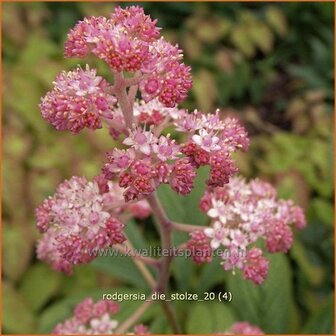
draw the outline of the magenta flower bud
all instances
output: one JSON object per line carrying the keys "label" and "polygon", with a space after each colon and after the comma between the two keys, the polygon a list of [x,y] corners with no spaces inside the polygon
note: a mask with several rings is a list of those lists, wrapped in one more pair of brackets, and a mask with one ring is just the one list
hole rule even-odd
{"label": "magenta flower bud", "polygon": [[188,242],[187,243],[187,248],[191,253],[192,260],[197,264],[201,264],[206,262],[208,263],[212,261],[212,249],[210,245],[209,238],[205,235],[203,231],[199,230],[200,231],[195,231],[190,233],[190,238]]}
{"label": "magenta flower bud", "polygon": [[243,268],[243,274],[245,279],[252,280],[255,284],[260,285],[265,279],[268,273],[269,262],[266,258],[262,256],[262,252],[261,250],[257,248],[252,248],[248,253],[246,259],[246,263]]}
{"label": "magenta flower bud", "polygon": [[249,324],[251,323],[245,322],[235,322],[228,331],[227,333],[229,334],[246,335],[263,335],[264,333],[261,329],[256,326]]}

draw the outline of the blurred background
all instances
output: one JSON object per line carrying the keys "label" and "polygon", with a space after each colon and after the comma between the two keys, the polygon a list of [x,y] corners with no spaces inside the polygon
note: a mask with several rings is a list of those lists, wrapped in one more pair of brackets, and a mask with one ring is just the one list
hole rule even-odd
{"label": "blurred background", "polygon": [[[270,276],[263,286],[257,287],[227,273],[216,262],[198,268],[189,261],[176,259],[173,266],[172,291],[195,292],[231,290],[233,298],[231,303],[207,302],[201,303],[183,302],[175,303],[184,333],[207,333],[224,331],[233,321],[245,320],[257,325],[269,333],[333,333],[334,242],[333,121],[334,92],[333,83],[334,3],[140,3],[153,18],[158,18],[164,36],[185,50],[185,63],[192,65],[194,86],[185,107],[211,112],[218,106],[224,113],[237,115],[248,129],[252,141],[250,151],[237,157],[241,173],[248,178],[259,176],[275,184],[281,198],[292,198],[307,210],[308,227],[297,234],[293,247],[287,255],[272,256]],[[35,243],[38,235],[34,222],[34,208],[47,196],[53,194],[58,184],[73,175],[83,175],[91,179],[100,170],[105,153],[113,144],[106,131],[84,132],[77,136],[57,132],[42,120],[38,107],[40,97],[49,90],[56,75],[63,69],[69,70],[82,61],[63,59],[63,44],[69,29],[83,16],[108,15],[115,3],[4,3],[2,20],[3,130],[3,187],[3,287],[2,312],[3,333],[49,333],[55,324],[69,316],[74,305],[87,296],[100,297],[101,293],[126,292],[145,292],[149,290],[131,261],[105,258],[75,269],[71,278],[55,272],[35,258]],[[170,216],[176,220],[205,225],[206,218],[195,209],[203,188],[201,171],[195,192],[183,200],[163,188],[160,195]],[[149,220],[129,223],[128,233],[136,248],[157,244],[157,237]],[[159,306],[155,305],[141,319],[150,325],[153,333],[171,332]],[[111,78],[106,66],[92,57],[85,61],[98,68],[102,75]],[[130,314],[139,302],[122,303],[121,320]]]}

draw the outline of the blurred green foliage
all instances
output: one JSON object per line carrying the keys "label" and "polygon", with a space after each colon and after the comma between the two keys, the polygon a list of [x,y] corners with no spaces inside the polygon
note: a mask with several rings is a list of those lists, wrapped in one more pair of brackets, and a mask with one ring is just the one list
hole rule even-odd
{"label": "blurred green foliage", "polygon": [[[333,12],[333,3],[292,3],[272,4],[262,3],[142,3],[146,11],[158,19],[166,38],[179,44],[185,51],[186,63],[193,67],[194,87],[184,106],[212,112],[218,105],[224,114],[237,114],[247,127],[252,139],[250,151],[236,156],[242,173],[249,178],[259,176],[274,183],[282,197],[294,199],[307,210],[308,227],[296,235],[294,246],[288,255],[272,256],[270,275],[264,285],[258,288],[222,271],[216,263],[198,267],[179,257],[173,263],[172,291],[197,292],[230,290],[233,295],[232,303],[206,302],[201,303],[175,302],[179,319],[186,333],[206,333],[223,331],[235,320],[247,320],[258,325],[269,333],[333,333],[333,236],[334,211],[333,152]],[[3,8],[3,259],[3,333],[48,333],[57,322],[69,316],[73,305],[86,296],[100,297],[101,293],[149,291],[131,260],[98,259],[90,265],[78,267],[71,278],[54,272],[35,258],[34,247],[38,235],[34,226],[33,209],[47,196],[53,193],[58,183],[73,175],[84,175],[91,179],[99,170],[106,150],[114,145],[105,131],[85,132],[76,137],[55,131],[41,119],[37,105],[41,96],[51,87],[51,83],[60,69],[68,69],[83,61],[62,59],[62,46],[68,30],[83,16],[109,14],[114,4],[106,3],[4,3]],[[176,220],[202,225],[207,219],[196,210],[206,172],[201,169],[196,189],[186,198],[179,197],[164,187],[159,190],[160,196],[170,216]],[[157,237],[148,222],[128,223],[127,232],[137,248],[157,244]],[[171,332],[159,309],[153,306],[141,319],[150,324],[153,333]],[[120,314],[120,319],[127,317],[139,303],[124,302]],[[111,78],[105,65],[92,58],[91,63],[106,77]],[[174,237],[176,244],[186,238],[179,236]]]}

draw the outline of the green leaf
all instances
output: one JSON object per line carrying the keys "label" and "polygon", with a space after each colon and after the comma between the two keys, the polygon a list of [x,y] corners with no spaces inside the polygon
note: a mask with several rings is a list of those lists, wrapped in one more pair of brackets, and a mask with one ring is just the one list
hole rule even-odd
{"label": "green leaf", "polygon": [[34,311],[38,310],[56,293],[59,287],[61,278],[60,274],[50,269],[47,265],[40,263],[31,266],[24,276],[21,283],[20,290],[22,294],[25,298]]}
{"label": "green leaf", "polygon": [[251,57],[255,55],[255,47],[248,33],[249,28],[248,30],[245,26],[237,25],[231,29],[231,38],[232,42],[235,46],[237,48],[247,57]]}
{"label": "green leaf", "polygon": [[[106,256],[102,256],[95,259],[92,264],[93,266],[110,274],[122,280],[139,288],[148,288],[149,286],[143,277],[141,273],[133,261],[130,257],[119,254],[111,250],[112,254],[107,254]],[[134,221],[128,221],[125,231],[127,236],[130,240],[136,249],[147,249],[148,247],[142,234],[137,225]]]}
{"label": "green leaf", "polygon": [[25,231],[22,226],[9,226],[7,225],[3,227],[3,237],[4,235],[2,250],[3,248],[3,271],[6,276],[12,280],[18,280],[26,270],[29,264],[31,257],[33,247],[32,242],[27,235]]}
{"label": "green leaf", "polygon": [[189,334],[203,334],[224,333],[231,325],[235,321],[235,317],[233,313],[229,307],[225,303],[215,302],[197,302],[193,303],[187,318],[186,325],[186,332]]}
{"label": "green leaf", "polygon": [[43,334],[51,333],[53,329],[58,323],[62,322],[71,316],[73,311],[73,306],[67,303],[67,302],[62,301],[54,304],[43,311],[39,318],[38,331],[38,333]]}
{"label": "green leaf", "polygon": [[186,325],[186,332],[189,334],[205,334],[213,332],[212,327],[213,327],[211,319],[212,319],[212,315],[206,304],[204,303],[195,302],[192,306],[189,313]]}
{"label": "green leaf", "polygon": [[[3,160],[2,167],[2,186],[3,204],[4,210],[10,213],[14,222],[19,221],[25,216],[26,206],[24,197],[24,187],[25,174],[22,165],[18,164],[17,161],[10,159],[7,156],[6,160]],[[15,192],[12,191],[15,190]],[[20,206],[17,205],[20,204]]]}
{"label": "green leaf", "polygon": [[207,264],[203,265],[199,276],[197,282],[195,286],[197,290],[197,293],[202,293],[205,291],[212,289],[213,286],[217,284],[223,283],[226,278],[227,272],[224,271],[220,266],[220,258],[218,257],[214,257],[212,262]]}
{"label": "green leaf", "polygon": [[314,314],[310,318],[305,325],[301,333],[310,334],[334,334],[334,317],[335,319],[334,310],[334,295],[330,295],[323,306]]}
{"label": "green leaf", "polygon": [[[85,265],[82,265],[75,267],[71,276],[67,276],[62,278],[61,288],[59,289],[59,293],[66,296],[73,295],[77,294],[84,290],[91,291],[99,286],[99,284],[102,285],[101,282],[98,281],[99,275],[96,270],[89,264]],[[110,277],[105,277],[104,282],[105,284],[111,281]]]}
{"label": "green leaf", "polygon": [[140,229],[138,224],[135,221],[131,220],[127,222],[127,224],[125,230],[126,235],[134,247],[134,248],[138,249],[142,249],[148,247],[148,245],[143,234]]}
{"label": "green leaf", "polygon": [[197,104],[201,110],[208,111],[213,108],[218,95],[217,84],[216,86],[214,75],[207,70],[200,70],[199,72],[193,75],[194,80],[193,89],[196,98]]}
{"label": "green leaf", "polygon": [[278,254],[269,256],[270,262],[270,267],[268,276],[264,283],[258,286],[249,281],[243,279],[242,274],[231,275],[228,282],[228,289],[232,294],[233,298],[231,303],[240,320],[245,320],[260,327],[267,333],[276,333],[280,334],[289,332],[290,316],[291,315],[289,307],[291,307],[293,303],[291,283],[291,274],[287,259],[284,255]]}
{"label": "green leaf", "polygon": [[318,218],[322,221],[327,224],[331,227],[333,227],[334,223],[334,209],[333,205],[329,202],[321,198],[316,198],[311,201],[311,205]]}
{"label": "green leaf", "polygon": [[153,334],[172,334],[172,331],[170,326],[168,325],[166,317],[162,314],[158,314],[160,315],[155,318],[150,326],[150,332]]}
{"label": "green leaf", "polygon": [[204,213],[200,211],[199,206],[199,201],[204,192],[205,188],[205,180],[207,179],[209,171],[207,167],[203,167],[198,170],[196,179],[195,180],[194,188],[190,194],[186,196],[179,195],[175,192],[167,185],[161,185],[158,190],[158,195],[170,219],[174,221],[196,225],[206,225],[207,217]]}
{"label": "green leaf", "polygon": [[92,266],[113,276],[127,283],[139,288],[147,288],[149,286],[136,266],[130,257],[114,254],[116,255],[112,255],[97,257],[91,264]]}
{"label": "green leaf", "polygon": [[2,285],[2,319],[3,329],[4,333],[17,334],[25,334],[34,333],[35,329],[35,318],[29,306],[22,295],[8,282],[4,282]]}
{"label": "green leaf", "polygon": [[287,33],[287,25],[286,18],[280,9],[277,8],[273,6],[269,6],[271,7],[268,7],[265,13],[266,17],[266,19],[271,27],[281,36],[285,36]]}
{"label": "green leaf", "polygon": [[261,22],[257,22],[255,25],[251,26],[250,30],[249,31],[249,35],[254,42],[257,47],[265,54],[266,54],[273,50],[274,38],[272,31],[269,28],[268,26]]}
{"label": "green leaf", "polygon": [[325,273],[323,269],[323,268],[313,264],[309,259],[303,245],[301,244],[299,240],[296,240],[293,245],[290,251],[291,256],[294,258],[305,275],[305,279],[306,279],[313,285],[319,285],[323,281]]}

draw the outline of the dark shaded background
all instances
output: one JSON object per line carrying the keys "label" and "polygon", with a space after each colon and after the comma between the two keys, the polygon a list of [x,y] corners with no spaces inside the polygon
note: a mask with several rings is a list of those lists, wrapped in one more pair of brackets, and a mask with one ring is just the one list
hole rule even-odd
{"label": "dark shaded background", "polygon": [[[172,290],[194,292],[230,290],[233,294],[232,303],[208,302],[204,303],[176,302],[179,318],[186,333],[222,332],[235,320],[246,320],[259,326],[269,333],[333,333],[333,184],[333,3],[285,3],[281,4],[251,3],[141,3],[152,17],[158,18],[166,38],[179,44],[185,51],[185,61],[193,67],[194,87],[185,106],[211,112],[218,106],[224,113],[238,115],[249,130],[252,140],[250,151],[237,157],[242,174],[248,177],[260,176],[274,183],[282,197],[294,199],[307,210],[308,227],[297,235],[289,255],[273,257],[269,280],[258,288],[222,271],[217,262],[197,269],[190,261],[178,260],[173,265]],[[61,181],[74,175],[94,176],[100,169],[105,151],[114,145],[104,130],[94,132],[85,131],[77,137],[57,132],[43,122],[37,106],[42,95],[51,88],[51,82],[62,69],[70,69],[82,61],[63,59],[63,43],[69,30],[82,16],[107,15],[112,9],[113,3],[4,3],[3,8],[3,269],[3,333],[48,333],[56,323],[69,316],[73,305],[85,296],[99,297],[102,292],[143,292],[148,290],[131,261],[103,259],[76,269],[74,276],[67,277],[57,273],[35,259],[35,242],[38,237],[33,218],[34,208],[47,196],[53,193]],[[203,187],[200,182],[194,193],[183,200],[161,189],[160,194],[170,215],[176,219],[203,225],[205,220],[195,209]],[[129,224],[128,234],[135,239],[136,247],[147,246],[143,236],[152,244],[158,243],[150,221]],[[152,333],[170,332],[159,307],[154,305],[142,319],[151,326]],[[138,302],[122,303],[121,320],[136,308]],[[87,62],[98,67],[100,73],[110,78],[107,67],[91,57]]]}

